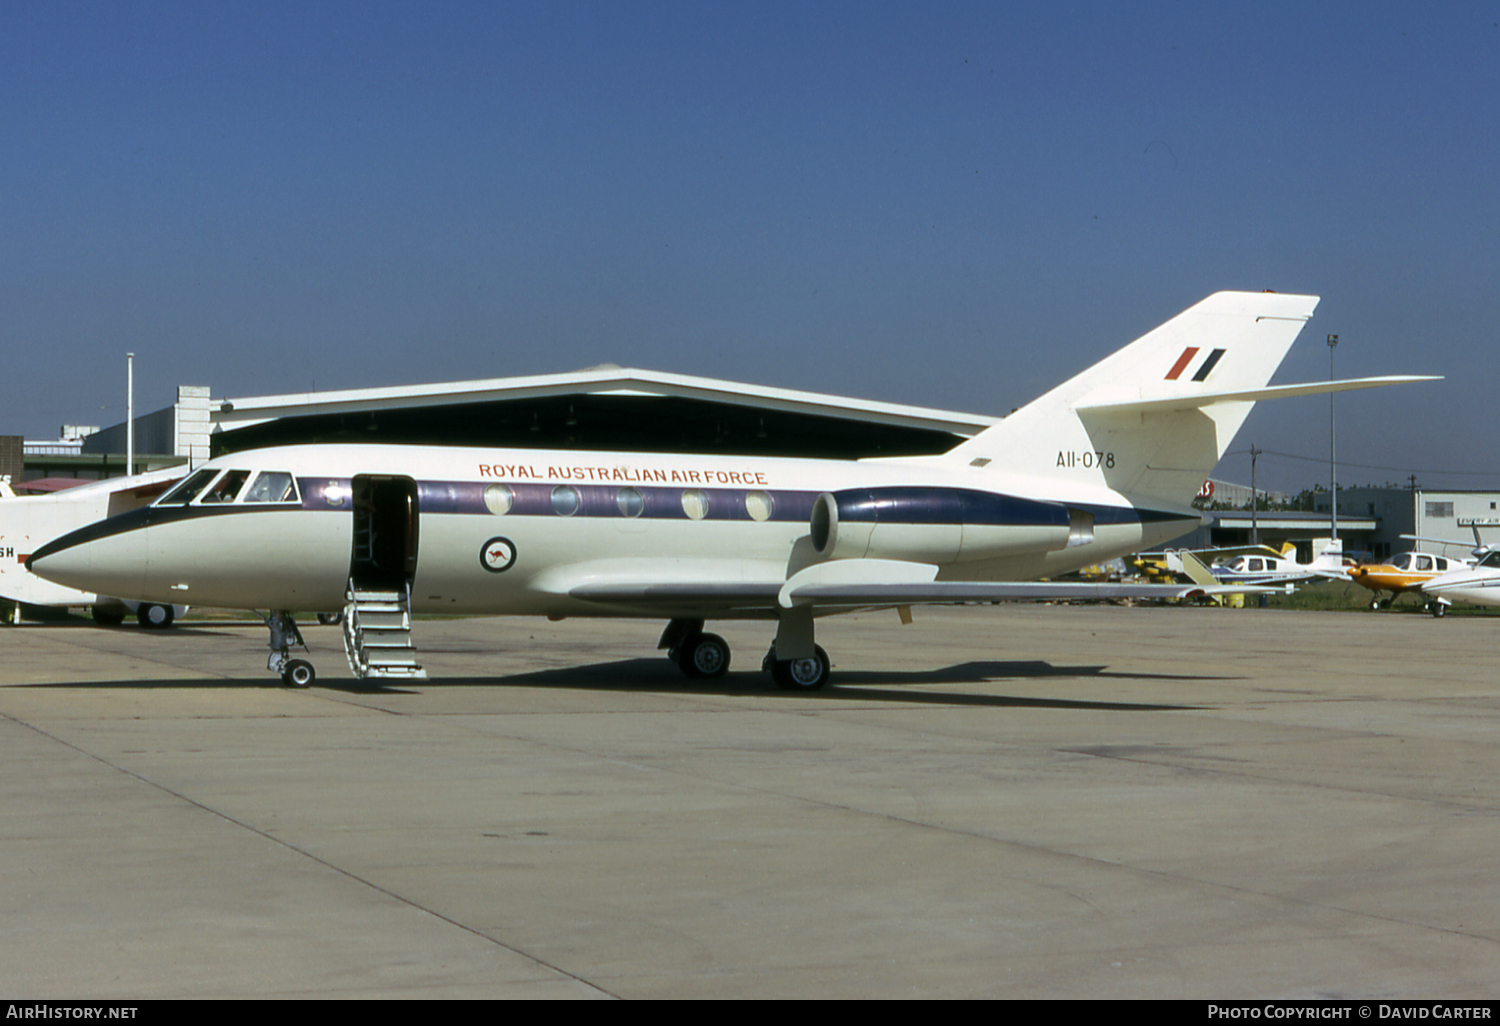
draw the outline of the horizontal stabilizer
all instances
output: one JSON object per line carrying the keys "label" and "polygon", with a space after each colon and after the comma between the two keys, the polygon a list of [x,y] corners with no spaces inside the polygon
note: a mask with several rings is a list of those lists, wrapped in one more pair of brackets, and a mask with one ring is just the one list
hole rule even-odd
{"label": "horizontal stabilizer", "polygon": [[1258,389],[1228,392],[1186,394],[1151,400],[1130,399],[1113,401],[1095,399],[1077,406],[1079,412],[1098,411],[1123,412],[1160,412],[1195,409],[1224,403],[1247,402],[1365,389],[1398,384],[1442,380],[1441,376],[1395,375],[1267,387]]}

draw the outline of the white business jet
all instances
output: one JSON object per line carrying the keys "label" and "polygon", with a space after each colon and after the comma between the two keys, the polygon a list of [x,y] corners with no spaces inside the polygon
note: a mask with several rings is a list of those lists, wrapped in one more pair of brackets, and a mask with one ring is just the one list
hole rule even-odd
{"label": "white business jet", "polygon": [[387,445],[304,445],[239,452],[211,460],[150,506],[65,535],[36,551],[27,564],[36,574],[77,587],[149,601],[270,610],[270,668],[292,687],[311,684],[315,669],[290,651],[302,641],[290,610],[343,610],[346,652],[356,677],[423,676],[409,639],[412,612],[661,618],[669,621],[659,643],[689,677],[718,677],[731,662],[726,642],[702,628],[712,618],[774,621],[774,641],[764,663],[782,688],[815,689],[829,678],[829,657],[815,642],[814,618],[858,608],[905,608],[915,604],[1074,597],[1181,596],[1214,589],[1205,585],[1119,585],[1036,581],[1167,541],[1200,522],[1191,500],[1256,401],[1428,379],[1388,377],[1272,387],[1267,384],[1319,300],[1306,295],[1217,293],[941,456],[850,460]]}

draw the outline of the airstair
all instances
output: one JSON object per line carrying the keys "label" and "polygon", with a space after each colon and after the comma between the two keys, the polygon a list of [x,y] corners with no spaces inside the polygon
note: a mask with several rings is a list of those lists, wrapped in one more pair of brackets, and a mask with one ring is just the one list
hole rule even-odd
{"label": "airstair", "polygon": [[361,587],[351,579],[347,587],[343,626],[345,648],[350,668],[357,678],[387,678],[426,679],[427,675],[417,660],[411,636],[410,587],[406,585],[397,590]]}

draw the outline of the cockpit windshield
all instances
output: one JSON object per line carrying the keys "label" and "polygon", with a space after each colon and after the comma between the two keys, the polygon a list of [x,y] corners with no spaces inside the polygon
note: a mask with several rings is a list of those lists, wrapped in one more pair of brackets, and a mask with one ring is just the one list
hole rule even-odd
{"label": "cockpit windshield", "polygon": [[1476,565],[1490,568],[1500,568],[1500,548],[1489,552],[1482,557]]}
{"label": "cockpit windshield", "polygon": [[249,503],[274,503],[299,501],[295,480],[289,472],[261,472],[244,496],[242,501]]}
{"label": "cockpit windshield", "polygon": [[300,503],[297,485],[294,477],[289,472],[273,471],[260,472],[246,488],[253,472],[241,469],[223,471],[213,468],[203,468],[191,474],[157,501],[156,506],[182,506],[196,502],[200,504],[263,503]]}
{"label": "cockpit windshield", "polygon": [[246,470],[230,470],[212,485],[202,497],[201,502],[205,504],[229,503],[234,501],[249,476],[250,472]]}
{"label": "cockpit windshield", "polygon": [[204,489],[220,472],[218,468],[205,468],[194,472],[158,500],[156,506],[186,505],[199,495]]}

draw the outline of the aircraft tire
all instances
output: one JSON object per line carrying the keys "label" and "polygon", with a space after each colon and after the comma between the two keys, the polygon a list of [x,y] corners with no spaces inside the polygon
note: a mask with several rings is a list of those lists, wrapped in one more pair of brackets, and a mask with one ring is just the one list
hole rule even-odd
{"label": "aircraft tire", "polygon": [[687,639],[673,653],[674,660],[685,675],[694,679],[711,679],[721,677],[727,672],[730,662],[730,649],[724,639],[716,634],[703,633]]}
{"label": "aircraft tire", "polygon": [[774,649],[770,661],[773,680],[783,690],[810,691],[819,689],[827,683],[830,673],[830,662],[826,652],[822,647],[815,645],[816,656],[810,659],[782,660],[774,658]]}
{"label": "aircraft tire", "polygon": [[143,627],[154,629],[164,629],[172,625],[174,618],[174,611],[171,606],[154,603],[142,603],[137,610],[137,621]]}
{"label": "aircraft tire", "polygon": [[310,687],[316,679],[316,672],[312,664],[308,660],[290,660],[282,670],[281,676],[284,684],[290,688],[303,689]]}

